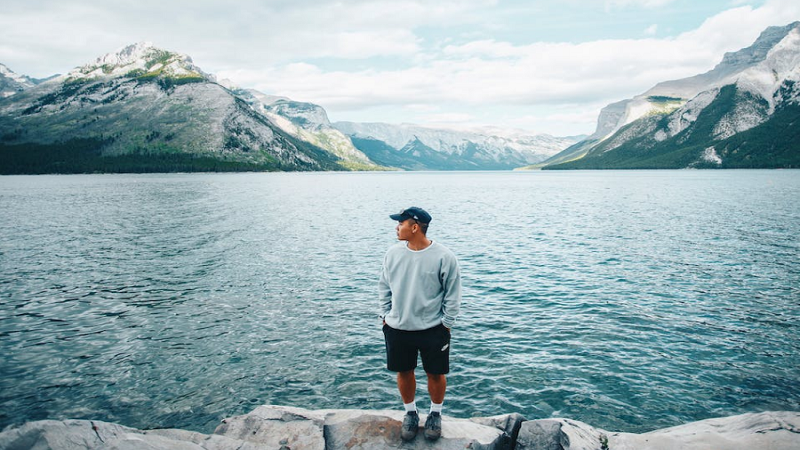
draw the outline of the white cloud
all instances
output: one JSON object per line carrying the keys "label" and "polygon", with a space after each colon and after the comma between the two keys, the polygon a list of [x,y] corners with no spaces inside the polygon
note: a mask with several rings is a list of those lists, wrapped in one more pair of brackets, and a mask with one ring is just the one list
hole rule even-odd
{"label": "white cloud", "polygon": [[[479,26],[473,41],[464,41],[464,34],[423,38],[420,28],[446,29],[442,24],[483,24],[480,13],[496,2],[489,0],[427,2],[423,0],[347,0],[339,2],[300,0],[242,0],[234,8],[223,3],[185,0],[125,2],[32,0],[9,3],[0,18],[0,60],[19,72],[40,77],[52,74],[56,64],[62,72],[121,46],[146,39],[162,47],[191,55],[199,66],[239,85],[322,105],[333,118],[351,119],[361,111],[397,111],[422,120],[508,122],[575,125],[575,133],[593,131],[586,118],[605,104],[638,94],[661,81],[689,76],[711,69],[725,53],[750,45],[764,28],[800,19],[800,1],[769,0],[761,7],[735,7],[710,18],[696,29],[676,36],[657,38],[666,32],[654,24],[646,29],[643,38],[598,40],[589,42],[533,42],[525,44],[506,42]],[[657,7],[669,0],[610,0],[604,4],[610,8]],[[21,70],[15,63],[40,70]],[[380,115],[363,120],[386,120]]]}
{"label": "white cloud", "polygon": [[430,124],[436,123],[437,124],[455,124],[470,123],[475,120],[475,116],[471,114],[459,113],[442,113],[440,114],[434,114],[420,117],[425,123]]}
{"label": "white cloud", "polygon": [[262,65],[280,64],[315,58],[364,59],[376,56],[411,58],[420,52],[420,39],[414,32],[414,28],[449,23],[474,23],[480,18],[472,16],[474,9],[493,5],[493,0],[450,0],[432,3],[421,0],[270,1],[244,0],[234,3],[187,0],[140,0],[136,2],[109,2],[97,0],[78,0],[67,2],[51,0],[28,0],[24,2],[6,2],[0,15],[0,60],[13,67],[15,62],[31,75],[46,76],[56,71],[63,72],[117,48],[140,41],[150,41],[159,46],[191,55],[200,66],[213,71],[251,66],[256,62]]}
{"label": "white cloud", "polygon": [[666,5],[675,1],[676,0],[606,0],[605,5],[606,9],[615,9],[631,7],[656,8]]}
{"label": "white cloud", "polygon": [[[412,67],[382,70],[326,71],[314,66],[303,66],[303,70],[296,70],[295,66],[280,66],[267,69],[223,73],[227,77],[268,92],[321,104],[334,114],[381,106],[430,105],[461,105],[462,111],[501,105],[520,106],[579,104],[601,105],[636,95],[663,81],[691,76],[709,70],[722,59],[723,53],[749,46],[766,26],[787,23],[792,17],[800,18],[800,5],[780,0],[769,2],[761,8],[741,7],[728,10],[708,19],[699,28],[675,37],[596,41],[580,43],[537,43],[519,45],[493,40],[478,40],[459,45],[451,44]],[[582,119],[586,124],[586,108],[578,106]],[[539,115],[542,121],[555,121],[554,116]],[[440,112],[457,118],[452,110]],[[600,107],[592,106],[596,114]]]}

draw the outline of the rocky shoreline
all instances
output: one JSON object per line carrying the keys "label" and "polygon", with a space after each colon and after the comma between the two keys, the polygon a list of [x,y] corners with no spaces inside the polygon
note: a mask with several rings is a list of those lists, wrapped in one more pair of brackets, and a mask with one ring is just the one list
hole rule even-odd
{"label": "rocky shoreline", "polygon": [[17,450],[29,449],[44,450],[112,449],[247,450],[265,449],[284,450],[348,450],[394,448],[408,449],[537,450],[664,450],[680,449],[703,450],[750,450],[755,449],[788,450],[800,449],[800,412],[787,411],[754,413],[706,420],[640,434],[605,431],[581,422],[563,418],[528,420],[516,413],[489,417],[462,419],[444,416],[442,438],[435,442],[427,442],[421,432],[414,441],[406,443],[400,439],[400,426],[404,412],[400,411],[372,410],[314,410],[292,407],[264,405],[245,415],[225,419],[211,435],[176,429],[139,430],[112,423],[86,420],[38,421],[7,429],[0,433],[0,449]]}

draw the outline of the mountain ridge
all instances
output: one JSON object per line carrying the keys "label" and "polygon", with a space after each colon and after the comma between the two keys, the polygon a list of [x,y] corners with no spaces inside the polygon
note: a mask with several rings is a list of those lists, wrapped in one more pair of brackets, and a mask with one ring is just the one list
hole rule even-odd
{"label": "mountain ridge", "polygon": [[[440,134],[437,144],[419,141],[414,152],[401,152],[403,146],[385,146],[371,158],[353,143],[363,141],[340,131],[321,106],[235,86],[227,80],[220,80],[196,66],[188,55],[161,49],[148,42],[140,42],[100,56],[89,62],[38,84],[14,85],[0,104],[0,161],[24,171],[23,161],[30,162],[32,154],[36,154],[41,167],[57,166],[62,170],[93,171],[86,157],[95,161],[96,170],[108,170],[110,158],[138,160],[142,165],[133,167],[126,163],[119,170],[148,170],[158,166],[146,158],[177,159],[176,170],[190,170],[224,166],[224,170],[384,170],[388,167],[405,170],[440,169],[510,169],[532,160],[545,159],[540,155],[531,156],[532,140],[538,139],[540,146],[553,154],[579,138],[530,137],[523,132],[505,132],[512,137],[424,128],[424,134]],[[45,154],[50,151],[64,159],[68,149],[85,153],[82,164],[48,163]],[[202,166],[194,164],[202,158]]]}
{"label": "mountain ridge", "polygon": [[[773,154],[775,164],[782,160],[780,167],[797,167],[800,162],[800,142],[792,140],[793,112],[792,104],[797,103],[796,81],[800,79],[800,21],[785,26],[767,28],[752,45],[739,51],[726,54],[722,62],[709,72],[692,77],[660,83],[642,94],[608,105],[600,114],[596,131],[584,141],[568,148],[540,164],[542,168],[574,169],[628,168],[745,167],[734,153],[720,152],[716,146],[721,145],[726,148],[727,140],[739,134],[758,127],[774,118],[777,123],[759,129],[780,133],[769,139],[756,138],[760,142],[769,142],[772,148],[789,146],[797,149],[795,159]],[[757,160],[759,151],[750,144],[741,144],[736,151],[747,153],[753,167],[773,167]],[[672,158],[659,155],[657,163],[652,163],[652,152],[672,154]],[[682,154],[692,154],[692,161],[686,161]],[[780,117],[772,117],[780,105]],[[683,98],[688,92],[692,98]],[[789,138],[788,145],[781,141]],[[731,157],[729,164],[723,161]]]}
{"label": "mountain ridge", "polygon": [[[77,67],[68,73],[0,100],[0,136],[2,168],[13,167],[22,172],[31,151],[40,155],[39,167],[50,167],[45,152],[67,159],[56,165],[63,172],[109,170],[109,160],[120,162],[110,170],[159,169],[150,160],[156,156],[179,162],[163,171],[206,169],[219,166],[220,170],[344,170],[339,157],[286,133],[193,64],[188,56],[156,48],[148,43],[138,43],[100,57],[93,62]],[[80,161],[73,161],[63,152],[65,148],[81,149]]]}

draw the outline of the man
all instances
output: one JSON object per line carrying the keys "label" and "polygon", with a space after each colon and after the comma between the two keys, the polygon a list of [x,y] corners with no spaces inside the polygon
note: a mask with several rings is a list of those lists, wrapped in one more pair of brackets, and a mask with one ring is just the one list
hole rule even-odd
{"label": "man", "polygon": [[446,388],[446,375],[449,371],[450,333],[459,312],[461,297],[461,287],[459,265],[453,253],[442,245],[427,238],[426,234],[432,217],[421,208],[411,207],[389,217],[399,222],[396,228],[398,242],[386,252],[379,284],[379,294],[387,357],[387,368],[397,373],[397,384],[406,411],[401,432],[403,440],[410,441],[416,436],[419,426],[419,417],[415,402],[416,380],[414,371],[419,353],[428,379],[428,389],[431,400],[431,408],[425,424],[424,436],[433,441],[441,436],[441,414]]}

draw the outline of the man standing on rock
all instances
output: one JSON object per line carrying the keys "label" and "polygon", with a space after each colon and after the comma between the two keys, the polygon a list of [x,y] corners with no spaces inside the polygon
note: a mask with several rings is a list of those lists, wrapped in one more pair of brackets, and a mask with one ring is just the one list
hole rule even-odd
{"label": "man standing on rock", "polygon": [[419,353],[428,379],[428,389],[431,400],[431,408],[425,424],[424,437],[434,440],[441,436],[441,414],[446,388],[446,375],[449,371],[450,331],[454,324],[459,311],[461,299],[461,285],[458,261],[452,252],[439,243],[428,239],[426,235],[431,217],[424,209],[416,207],[410,207],[388,217],[399,222],[396,228],[398,242],[388,250],[385,256],[379,284],[379,293],[386,348],[388,370],[397,372],[397,383],[406,411],[401,432],[403,440],[410,441],[416,436],[419,426],[419,417],[415,402],[416,380],[414,371]]}

